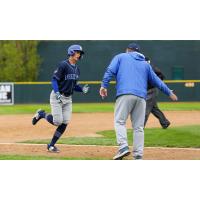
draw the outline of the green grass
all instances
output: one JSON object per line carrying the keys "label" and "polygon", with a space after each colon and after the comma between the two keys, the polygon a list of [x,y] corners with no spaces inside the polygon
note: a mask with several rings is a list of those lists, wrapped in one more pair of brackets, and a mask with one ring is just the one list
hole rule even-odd
{"label": "green grass", "polygon": [[[48,104],[15,104],[17,105],[9,106],[0,106],[0,115],[5,114],[34,114],[37,109],[41,108],[48,112],[50,112],[50,105]],[[73,106],[73,112],[76,113],[86,113],[103,112],[113,112],[114,110],[114,104],[112,103],[74,103]]]}
{"label": "green grass", "polygon": [[[48,104],[15,104],[17,105],[9,106],[0,106],[0,115],[11,114],[32,114],[39,108],[41,108],[47,111],[48,112],[50,112],[50,105]],[[86,113],[105,112],[113,112],[114,110],[114,103],[74,103],[73,106],[73,112],[76,113]],[[172,103],[159,103],[160,108],[163,110],[169,110],[173,111],[180,110],[200,110],[200,102],[190,102],[186,103],[178,102]]]}
{"label": "green grass", "polygon": [[40,156],[33,156],[17,155],[1,155],[0,153],[0,160],[102,160],[105,158],[83,158],[67,157],[56,157]]}
{"label": "green grass", "polygon": [[185,111],[200,110],[200,102],[173,102],[169,103],[161,102],[163,103],[158,103],[159,106],[161,110],[168,111]]}
{"label": "green grass", "polygon": [[[188,148],[186,147],[200,148],[200,125],[195,125],[197,126],[187,126],[165,129],[157,128],[153,128],[145,129],[145,147],[181,147]],[[111,130],[109,131],[98,132],[98,134],[102,135],[104,137],[79,137],[61,138],[58,143],[63,144],[84,145],[106,145],[110,146],[117,145],[115,135],[115,131]],[[41,144],[48,143],[49,139],[47,140],[43,140],[25,141],[25,143],[32,143]],[[128,130],[128,139],[129,145],[132,145],[133,135],[131,130]]]}

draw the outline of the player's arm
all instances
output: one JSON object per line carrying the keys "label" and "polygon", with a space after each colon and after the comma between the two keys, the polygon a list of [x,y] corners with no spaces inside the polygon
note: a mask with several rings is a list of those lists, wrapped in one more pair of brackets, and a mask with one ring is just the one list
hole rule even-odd
{"label": "player's arm", "polygon": [[[77,81],[78,80],[76,80],[74,88],[74,91],[79,92],[83,92],[81,93],[87,94],[89,92],[89,88],[91,88],[87,85],[89,84],[83,85],[85,86],[80,86]],[[78,67],[78,73],[80,76],[80,71]]]}
{"label": "player's arm", "polygon": [[113,77],[114,75],[115,77],[118,71],[119,65],[119,56],[115,56],[108,67],[107,68],[105,73],[103,77],[102,84],[101,82],[101,87],[99,93],[102,98],[106,97],[107,95],[107,88],[109,84],[109,83]]}
{"label": "player's arm", "polygon": [[52,87],[56,95],[57,101],[58,99],[61,103],[61,95],[59,91],[58,81],[63,78],[63,68],[62,66],[58,66],[58,67],[54,72],[51,83],[52,83]]}
{"label": "player's arm", "polygon": [[64,75],[64,71],[63,67],[61,63],[59,63],[56,70],[54,71],[52,79],[52,86],[55,93],[58,92],[59,92],[58,81],[59,81],[65,77],[63,77]]}
{"label": "player's arm", "polygon": [[82,93],[87,94],[89,92],[89,88],[90,88],[88,84],[87,84],[82,87],[77,83],[74,88],[74,91],[79,92],[84,92]]}
{"label": "player's arm", "polygon": [[57,79],[53,77],[51,82],[52,86],[53,89],[55,93],[59,92],[59,89]]}

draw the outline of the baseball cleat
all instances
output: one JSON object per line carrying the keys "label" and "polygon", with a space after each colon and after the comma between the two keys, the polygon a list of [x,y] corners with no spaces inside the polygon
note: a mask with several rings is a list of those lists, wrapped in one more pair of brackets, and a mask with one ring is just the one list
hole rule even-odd
{"label": "baseball cleat", "polygon": [[35,125],[36,125],[36,124],[39,120],[43,118],[45,111],[40,109],[38,110],[37,110],[33,118],[32,119],[32,124]]}
{"label": "baseball cleat", "polygon": [[127,147],[123,147],[125,148],[120,149],[117,154],[113,157],[113,160],[122,160],[122,159],[130,154],[129,148]]}
{"label": "baseball cleat", "polygon": [[166,129],[170,126],[170,122],[169,122],[161,127],[164,129]]}
{"label": "baseball cleat", "polygon": [[55,153],[59,153],[61,151],[55,146],[50,146],[50,144],[47,144],[47,151],[50,152]]}
{"label": "baseball cleat", "polygon": [[133,157],[135,158],[133,159],[138,160],[142,160],[142,156],[138,155]]}

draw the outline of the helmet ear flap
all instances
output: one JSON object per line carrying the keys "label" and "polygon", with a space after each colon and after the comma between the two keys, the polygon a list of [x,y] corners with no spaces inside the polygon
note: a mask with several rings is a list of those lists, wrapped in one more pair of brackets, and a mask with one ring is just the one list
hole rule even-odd
{"label": "helmet ear flap", "polygon": [[75,52],[75,51],[70,49],[68,52],[69,57],[70,56],[73,56]]}

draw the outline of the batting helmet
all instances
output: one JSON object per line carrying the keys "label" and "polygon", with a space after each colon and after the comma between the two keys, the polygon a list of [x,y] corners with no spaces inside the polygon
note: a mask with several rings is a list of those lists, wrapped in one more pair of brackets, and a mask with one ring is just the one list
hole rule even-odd
{"label": "batting helmet", "polygon": [[82,56],[84,53],[84,51],[83,51],[81,46],[79,45],[71,45],[68,49],[67,53],[69,56],[73,56],[76,51],[82,52],[81,53]]}

